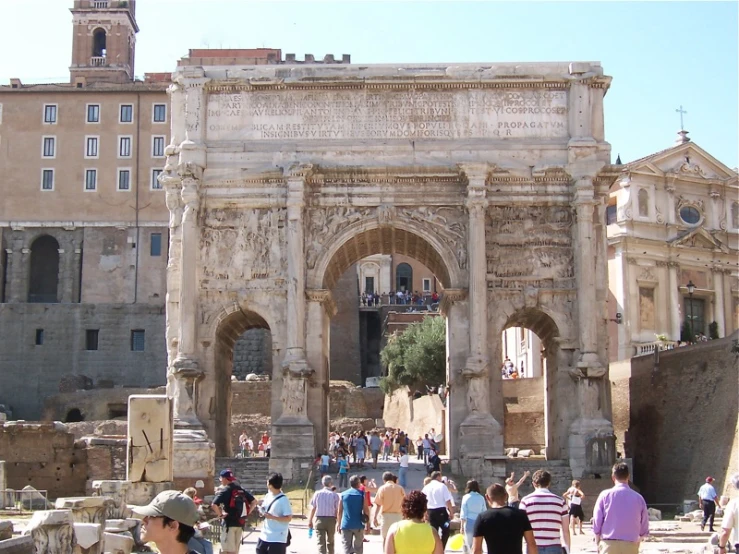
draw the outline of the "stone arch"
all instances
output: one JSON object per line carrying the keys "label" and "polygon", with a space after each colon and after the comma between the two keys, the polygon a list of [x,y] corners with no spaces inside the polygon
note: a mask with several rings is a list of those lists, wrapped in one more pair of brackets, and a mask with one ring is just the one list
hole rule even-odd
{"label": "stone arch", "polygon": [[102,57],[106,55],[107,49],[107,34],[105,29],[97,27],[92,34],[92,57]]}
{"label": "stone arch", "polygon": [[[504,397],[519,397],[514,394],[506,394],[506,389],[522,395],[528,395],[532,404],[541,401],[543,416],[543,434],[539,435],[536,431],[528,430],[532,439],[542,437],[548,459],[559,459],[562,455],[562,450],[566,444],[566,433],[563,437],[562,427],[559,423],[559,411],[562,407],[558,403],[557,398],[562,376],[559,371],[560,357],[560,331],[555,319],[542,308],[535,308],[523,307],[510,314],[500,329],[499,336],[508,328],[523,328],[531,331],[539,338],[543,350],[542,359],[543,401],[541,400],[539,384],[533,381],[510,384],[503,382]],[[515,426],[511,425],[513,418],[505,423],[506,436],[510,439],[516,431]],[[532,421],[527,422],[525,417],[521,417],[523,426],[533,424],[536,417],[532,416]]]}
{"label": "stone arch", "polygon": [[230,438],[231,414],[231,380],[233,364],[233,351],[235,343],[244,332],[250,329],[259,329],[272,330],[266,319],[257,312],[234,305],[231,309],[226,310],[214,321],[215,333],[215,376],[214,412],[215,420],[215,438],[216,452],[218,456],[232,456],[233,452]]}
{"label": "stone arch", "polygon": [[407,290],[413,292],[413,269],[408,263],[402,263],[397,266],[395,275],[396,281],[394,286],[396,291],[401,290],[405,291]]}
{"label": "stone arch", "polygon": [[[314,269],[308,271],[307,286],[314,289],[332,289],[341,275],[354,263],[366,257],[376,254],[403,254],[420,262],[430,269],[437,277],[444,288],[467,288],[467,271],[460,267],[458,256],[449,245],[434,233],[419,224],[401,219],[394,221],[392,227],[380,226],[378,221],[361,221],[349,226],[328,242],[329,246],[320,254]],[[462,254],[466,261],[466,250]]]}
{"label": "stone arch", "polygon": [[59,243],[55,238],[49,235],[42,235],[35,239],[31,246],[30,272],[29,279],[28,302],[35,303],[58,303],[59,273]]}

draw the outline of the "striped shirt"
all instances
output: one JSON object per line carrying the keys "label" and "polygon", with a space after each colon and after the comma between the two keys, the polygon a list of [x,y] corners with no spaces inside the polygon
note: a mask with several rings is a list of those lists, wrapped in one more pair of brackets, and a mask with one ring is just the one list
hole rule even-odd
{"label": "striped shirt", "polygon": [[316,508],[316,517],[336,517],[340,500],[340,498],[338,494],[330,489],[325,487],[315,493],[311,501],[310,506]]}
{"label": "striped shirt", "polygon": [[545,488],[538,488],[532,493],[526,496],[521,500],[519,508],[526,512],[533,530],[537,547],[556,546],[561,546],[560,533],[564,524],[563,519],[568,513],[565,500],[561,497],[554,494]]}

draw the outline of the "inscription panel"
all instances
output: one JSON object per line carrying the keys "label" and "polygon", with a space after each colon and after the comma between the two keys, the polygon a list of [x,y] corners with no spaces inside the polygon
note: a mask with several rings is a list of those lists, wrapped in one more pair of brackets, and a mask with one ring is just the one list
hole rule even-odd
{"label": "inscription panel", "polygon": [[486,138],[568,138],[567,92],[563,91],[531,90],[498,90],[470,89],[451,91],[311,91],[298,90],[221,93],[208,94],[206,128],[208,140],[264,141],[352,139],[363,140],[406,140]]}

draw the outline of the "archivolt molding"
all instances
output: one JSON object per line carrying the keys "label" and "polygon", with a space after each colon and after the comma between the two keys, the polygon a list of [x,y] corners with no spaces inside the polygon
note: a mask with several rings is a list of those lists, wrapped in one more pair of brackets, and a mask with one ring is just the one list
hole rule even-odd
{"label": "archivolt molding", "polygon": [[[273,334],[279,330],[279,323],[275,321],[270,317],[272,314],[270,310],[264,310],[262,306],[254,306],[250,304],[248,308],[242,307],[243,302],[233,301],[229,303],[216,303],[212,304],[211,309],[203,314],[203,325],[206,329],[206,332],[200,335],[200,339],[215,339],[225,322],[235,314],[241,314],[247,323],[244,330],[251,328],[264,328],[264,323],[266,323],[267,327]],[[273,335],[273,344],[276,341]],[[248,324],[250,320],[254,324]]]}
{"label": "archivolt molding", "polygon": [[[375,254],[402,253],[416,259],[434,271],[445,288],[466,286],[466,215],[462,207],[408,208],[398,208],[390,227],[378,214],[378,208],[346,206],[329,208],[315,208],[307,211],[306,250],[308,273],[307,287],[316,289],[331,288],[349,266],[362,258]],[[448,212],[450,217],[443,216]]]}

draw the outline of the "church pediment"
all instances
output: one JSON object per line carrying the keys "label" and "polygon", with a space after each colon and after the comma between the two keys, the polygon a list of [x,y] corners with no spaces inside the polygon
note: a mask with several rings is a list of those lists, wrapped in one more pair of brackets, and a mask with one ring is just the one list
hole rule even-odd
{"label": "church pediment", "polygon": [[627,165],[629,171],[646,175],[662,176],[666,174],[680,178],[692,179],[725,180],[736,178],[737,174],[693,142],[687,142],[632,162]]}
{"label": "church pediment", "polygon": [[682,234],[673,239],[668,242],[675,246],[704,249],[714,251],[720,251],[728,254],[728,247],[718,240],[706,230],[702,228],[698,228]]}

